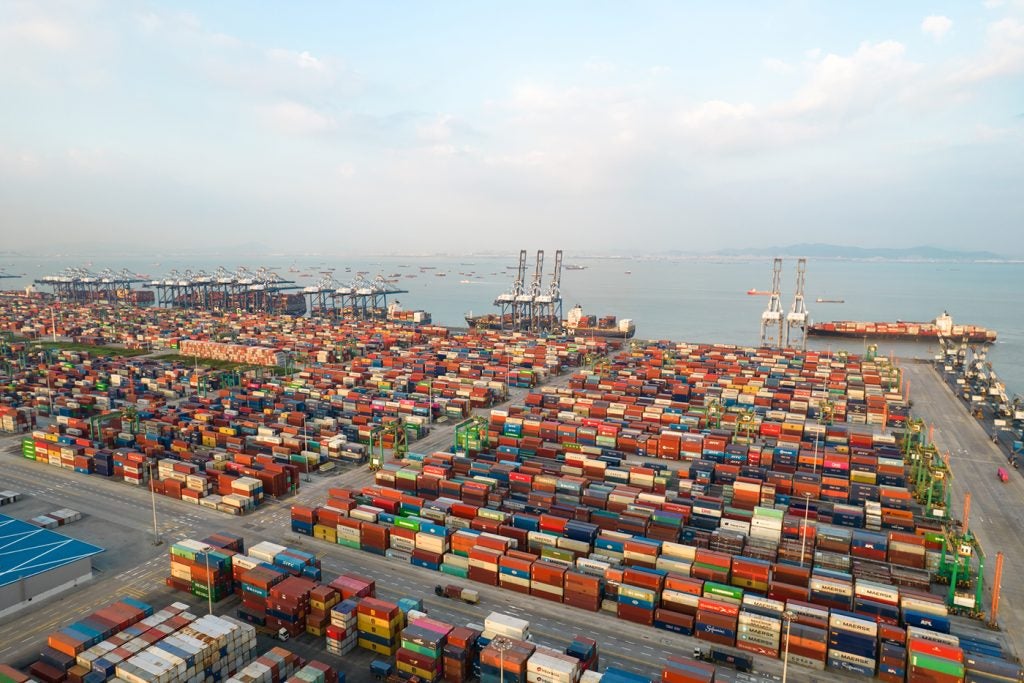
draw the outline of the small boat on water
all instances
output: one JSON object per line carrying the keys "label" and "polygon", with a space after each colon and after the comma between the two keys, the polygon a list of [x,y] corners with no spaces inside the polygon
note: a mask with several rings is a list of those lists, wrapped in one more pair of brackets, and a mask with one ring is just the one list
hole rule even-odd
{"label": "small boat on water", "polygon": [[771,291],[759,290],[752,288],[747,291],[747,295],[755,296],[766,295],[771,295],[772,293]]}

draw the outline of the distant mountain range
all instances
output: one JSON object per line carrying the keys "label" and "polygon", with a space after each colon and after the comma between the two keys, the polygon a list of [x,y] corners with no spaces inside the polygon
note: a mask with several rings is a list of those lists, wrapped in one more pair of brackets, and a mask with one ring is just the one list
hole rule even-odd
{"label": "distant mountain range", "polygon": [[787,246],[775,247],[732,249],[719,250],[713,253],[722,256],[811,257],[822,258],[851,259],[920,260],[967,261],[1011,260],[1011,257],[986,251],[954,251],[928,246],[921,246],[906,248],[868,248],[816,243],[806,243]]}

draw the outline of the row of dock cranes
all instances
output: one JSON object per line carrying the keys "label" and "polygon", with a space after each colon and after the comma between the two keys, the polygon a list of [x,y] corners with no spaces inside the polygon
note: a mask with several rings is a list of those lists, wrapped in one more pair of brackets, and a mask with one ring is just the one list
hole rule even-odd
{"label": "row of dock cranes", "polygon": [[388,299],[408,291],[394,286],[379,275],[371,280],[358,273],[352,282],[337,282],[329,271],[313,286],[301,287],[267,267],[259,267],[254,270],[242,267],[233,271],[221,266],[213,274],[200,270],[172,270],[166,276],[154,279],[134,274],[126,269],[116,271],[105,269],[97,273],[78,267],[69,267],[55,275],[45,276],[34,281],[37,286],[50,288],[56,300],[78,303],[98,301],[153,304],[159,307],[277,313],[301,315],[308,311],[321,315],[362,319],[382,318],[394,311],[398,302]]}
{"label": "row of dock cranes", "polygon": [[145,283],[145,279],[125,269],[117,271],[108,268],[96,273],[82,267],[69,267],[57,274],[45,276],[34,280],[35,285],[51,288],[55,298],[62,301],[82,303],[92,301],[117,301],[126,299],[126,293],[132,290],[135,285]]}
{"label": "row of dock cranes", "polygon": [[467,315],[467,323],[473,326],[484,326],[497,329],[547,332],[561,328],[563,317],[563,302],[561,296],[561,280],[563,260],[563,250],[557,250],[551,279],[545,288],[544,281],[544,250],[536,251],[534,271],[531,279],[527,282],[527,250],[523,249],[520,253],[515,277],[511,289],[497,296],[493,303],[499,314],[475,318]]}
{"label": "row of dock cranes", "polygon": [[772,270],[772,288],[768,293],[770,297],[766,310],[761,314],[760,337],[760,346],[765,347],[806,349],[807,329],[811,322],[804,295],[806,268],[806,258],[799,258],[797,262],[796,290],[790,310],[787,314],[782,309],[781,296],[782,258],[774,258]]}

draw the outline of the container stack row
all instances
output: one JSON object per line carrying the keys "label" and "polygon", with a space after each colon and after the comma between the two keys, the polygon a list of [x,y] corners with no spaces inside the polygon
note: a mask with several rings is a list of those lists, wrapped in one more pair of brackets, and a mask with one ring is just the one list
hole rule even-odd
{"label": "container stack row", "polygon": [[[332,488],[326,505],[313,509],[295,506],[292,514],[313,520],[314,528],[336,523],[336,529],[354,529],[357,533],[347,545],[359,549],[361,538],[383,539],[392,557],[406,557],[414,565],[592,611],[609,611],[620,618],[763,656],[780,658],[785,648],[787,612],[796,615],[790,623],[790,650],[795,664],[811,668],[878,673],[908,667],[907,633],[949,640],[954,624],[942,597],[929,592],[930,573],[892,563],[894,547],[914,564],[924,564],[927,537],[899,532],[861,537],[855,529],[822,525],[808,542],[817,561],[834,557],[850,558],[849,572],[821,565],[743,556],[744,535],[709,536],[719,550],[675,541],[657,541],[546,514],[511,513],[448,501],[426,501],[390,488],[370,487],[358,493]],[[993,662],[1001,656],[1000,649],[968,639],[961,649]],[[761,513],[781,531],[781,517],[766,509]],[[854,539],[873,542],[855,545]]]}

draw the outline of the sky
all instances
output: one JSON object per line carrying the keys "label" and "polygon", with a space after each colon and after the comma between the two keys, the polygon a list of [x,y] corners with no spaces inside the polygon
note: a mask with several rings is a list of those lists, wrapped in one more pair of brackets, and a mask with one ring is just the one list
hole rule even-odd
{"label": "sky", "polygon": [[555,244],[575,252],[678,250],[683,252],[807,242],[894,247],[924,245],[1024,255],[1024,0],[831,2],[538,1],[492,2],[266,2],[238,1],[156,3],[134,0],[0,1],[0,250],[37,251],[51,245],[152,250],[257,245],[276,253],[405,253],[509,250]]}

